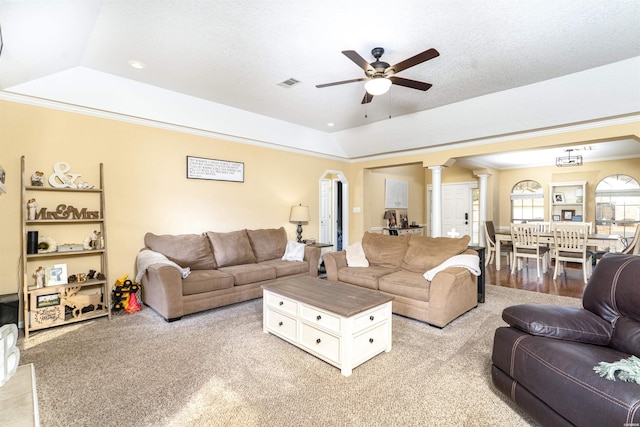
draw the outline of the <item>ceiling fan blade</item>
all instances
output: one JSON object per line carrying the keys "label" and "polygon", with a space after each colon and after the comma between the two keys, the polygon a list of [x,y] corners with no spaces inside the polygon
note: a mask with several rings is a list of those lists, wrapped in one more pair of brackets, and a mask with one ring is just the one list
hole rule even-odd
{"label": "ceiling fan blade", "polygon": [[388,77],[392,82],[394,84],[414,89],[425,91],[431,88],[433,84],[418,81],[404,78],[395,76]]}
{"label": "ceiling fan blade", "polygon": [[371,102],[373,98],[374,95],[372,95],[367,92],[365,92],[365,94],[361,103],[362,104],[366,104]]}
{"label": "ceiling fan blade", "polygon": [[341,52],[366,72],[372,69],[371,65],[361,56],[356,52],[352,50],[346,50]]}
{"label": "ceiling fan blade", "polygon": [[432,48],[425,51],[405,60],[398,63],[390,67],[397,73],[401,71],[414,66],[421,63],[439,56],[439,53],[436,49]]}
{"label": "ceiling fan blade", "polygon": [[360,81],[369,80],[365,77],[362,78],[354,79],[329,83],[324,84],[316,85],[317,88],[321,88],[338,85],[351,83]]}

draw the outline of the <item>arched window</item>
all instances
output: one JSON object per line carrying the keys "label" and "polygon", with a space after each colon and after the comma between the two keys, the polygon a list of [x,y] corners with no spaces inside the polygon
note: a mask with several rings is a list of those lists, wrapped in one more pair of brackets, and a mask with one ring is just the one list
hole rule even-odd
{"label": "arched window", "polygon": [[519,181],[512,189],[511,196],[511,221],[515,223],[520,223],[528,221],[542,221],[544,218],[544,196],[542,187],[538,182],[531,180]]}
{"label": "arched window", "polygon": [[616,174],[608,176],[601,180],[596,187],[595,196],[596,212],[595,216],[596,220],[596,232],[606,234],[617,234],[623,237],[623,239],[632,239],[636,228],[640,222],[640,185],[637,180],[627,175]]}

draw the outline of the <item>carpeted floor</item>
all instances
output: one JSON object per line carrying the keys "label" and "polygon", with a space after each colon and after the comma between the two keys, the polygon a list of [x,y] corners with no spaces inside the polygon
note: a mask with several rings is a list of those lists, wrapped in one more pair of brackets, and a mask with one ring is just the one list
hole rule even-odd
{"label": "carpeted floor", "polygon": [[135,314],[116,315],[110,322],[104,318],[47,330],[33,334],[28,341],[20,340],[21,364],[35,363],[41,422],[42,426],[333,426],[525,426],[536,425],[493,388],[490,377],[490,358],[494,329],[504,324],[500,316],[503,307],[519,303],[579,305],[581,300],[488,285],[486,301],[442,330],[401,316],[393,315],[393,348],[354,369],[352,376],[344,378],[338,369],[269,334],[262,333],[262,298],[185,317],[177,322],[167,323],[148,307]]}

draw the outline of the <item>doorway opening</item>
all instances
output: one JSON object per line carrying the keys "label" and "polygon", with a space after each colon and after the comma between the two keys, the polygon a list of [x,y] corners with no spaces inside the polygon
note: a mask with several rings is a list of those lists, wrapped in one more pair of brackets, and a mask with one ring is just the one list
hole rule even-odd
{"label": "doorway opening", "polygon": [[319,180],[319,243],[330,243],[334,251],[341,251],[349,242],[348,236],[349,222],[348,181],[341,171],[326,170]]}

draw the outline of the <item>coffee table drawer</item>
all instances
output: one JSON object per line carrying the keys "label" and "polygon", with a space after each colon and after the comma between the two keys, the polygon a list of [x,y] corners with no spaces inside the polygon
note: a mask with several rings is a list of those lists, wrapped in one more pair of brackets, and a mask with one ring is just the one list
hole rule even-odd
{"label": "coffee table drawer", "polygon": [[298,306],[297,302],[293,300],[271,292],[264,292],[264,298],[266,298],[268,305],[274,307],[291,314],[297,315]]}
{"label": "coffee table drawer", "polygon": [[353,344],[354,354],[353,361],[355,366],[369,359],[373,356],[384,351],[386,349],[390,339],[389,334],[389,329],[388,324],[384,323],[353,338]]}
{"label": "coffee table drawer", "polygon": [[300,341],[302,345],[311,351],[316,353],[336,363],[340,363],[340,339],[323,331],[321,331],[309,325],[302,323]]}
{"label": "coffee table drawer", "polygon": [[266,313],[267,321],[267,326],[269,330],[275,333],[294,341],[296,340],[297,322],[296,320],[274,310],[269,308]]}
{"label": "coffee table drawer", "polygon": [[336,332],[340,332],[340,318],[338,317],[305,305],[300,305],[300,317],[305,320],[314,325],[320,326],[331,331]]}
{"label": "coffee table drawer", "polygon": [[387,319],[389,314],[389,310],[384,306],[383,306],[364,314],[358,316],[354,318],[354,334],[367,328],[378,324],[383,321]]}

